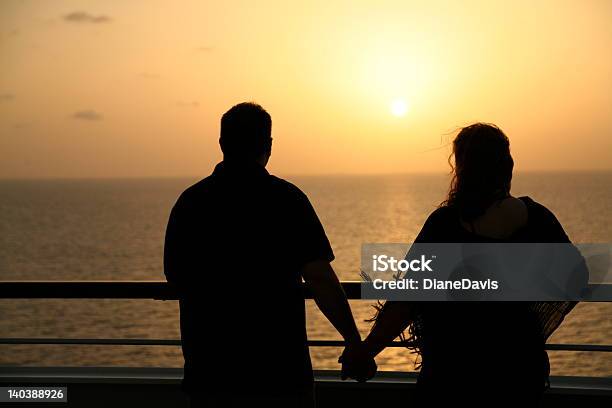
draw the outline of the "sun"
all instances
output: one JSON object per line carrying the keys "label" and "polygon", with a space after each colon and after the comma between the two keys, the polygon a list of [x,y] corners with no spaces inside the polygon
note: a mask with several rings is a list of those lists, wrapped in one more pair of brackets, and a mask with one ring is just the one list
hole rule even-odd
{"label": "sun", "polygon": [[399,117],[403,116],[407,113],[408,109],[408,105],[406,101],[406,100],[400,98],[396,99],[395,99],[391,102],[390,107],[391,112],[394,116]]}

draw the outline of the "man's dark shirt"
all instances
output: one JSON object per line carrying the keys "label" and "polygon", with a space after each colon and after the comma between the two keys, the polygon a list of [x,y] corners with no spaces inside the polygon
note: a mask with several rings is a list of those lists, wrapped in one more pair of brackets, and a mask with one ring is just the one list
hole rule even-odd
{"label": "man's dark shirt", "polygon": [[256,392],[274,394],[299,392],[312,386],[312,369],[307,345],[304,298],[301,289],[301,269],[306,263],[316,260],[332,261],[334,256],[323,228],[306,195],[290,183],[271,175],[257,163],[235,163],[224,161],[216,166],[213,174],[184,191],[172,210],[167,228],[164,255],[164,269],[168,281],[177,285],[180,292],[181,336],[185,365],[184,389],[189,392]]}

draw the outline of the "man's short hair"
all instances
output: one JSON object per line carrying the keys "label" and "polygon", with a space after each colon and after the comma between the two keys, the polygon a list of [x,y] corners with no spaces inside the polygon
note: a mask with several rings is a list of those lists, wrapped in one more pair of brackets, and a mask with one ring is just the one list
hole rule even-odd
{"label": "man's short hair", "polygon": [[271,117],[261,105],[251,102],[244,102],[234,106],[223,115],[221,120],[220,145],[225,157],[245,159],[253,159],[257,158],[271,149],[271,128],[272,124]]}

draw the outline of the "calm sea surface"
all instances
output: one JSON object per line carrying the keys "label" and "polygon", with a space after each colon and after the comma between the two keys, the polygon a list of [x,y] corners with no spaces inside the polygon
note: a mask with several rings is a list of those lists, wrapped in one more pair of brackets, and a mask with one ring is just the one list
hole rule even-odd
{"label": "calm sea surface", "polygon": [[[162,280],[163,235],[169,211],[180,192],[197,180],[193,179],[141,179],[125,180],[0,181],[0,280]],[[448,182],[446,175],[395,175],[388,176],[288,177],[310,197],[326,229],[336,255],[333,265],[342,280],[358,280],[360,247],[363,242],[412,242],[427,216],[444,197]],[[113,300],[0,300],[0,337],[20,337],[179,338],[177,302]],[[611,242],[612,173],[528,173],[516,175],[513,185],[514,195],[528,195],[545,205],[556,214],[574,242]],[[133,366],[182,366],[182,359],[179,347],[101,346],[15,346],[0,346],[0,365]],[[612,303],[579,304],[554,335],[550,342],[612,344]],[[550,352],[553,374],[612,376],[612,353]],[[311,339],[337,339],[337,335],[310,300],[308,306],[308,332]],[[383,353],[378,360],[382,370],[413,370],[413,357],[407,350],[395,349]],[[339,368],[336,362],[340,349],[314,347],[311,351],[315,368]],[[364,321],[372,312],[370,302],[355,301],[351,306],[364,336],[370,325]]]}

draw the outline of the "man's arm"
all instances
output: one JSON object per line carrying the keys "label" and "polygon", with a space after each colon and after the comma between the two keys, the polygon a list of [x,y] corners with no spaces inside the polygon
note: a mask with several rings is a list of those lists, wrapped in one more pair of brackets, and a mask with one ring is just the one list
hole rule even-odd
{"label": "man's arm", "polygon": [[[294,229],[301,238],[302,245],[296,245],[299,250],[296,254],[295,259],[302,264],[302,276],[312,293],[313,297],[319,308],[345,340],[346,344],[345,352],[359,357],[364,355],[360,335],[355,324],[347,298],[339,281],[330,264],[334,258],[332,249],[314,209],[305,195],[298,191],[297,202],[302,205],[296,211],[296,225]],[[356,359],[355,363],[347,364],[340,359],[343,368],[342,376],[343,380],[349,376],[360,381],[366,381],[374,375],[377,367],[374,359],[362,358]]]}
{"label": "man's arm", "polygon": [[310,290],[317,305],[322,312],[342,336],[348,345],[360,344],[361,338],[356,326],[346,295],[338,279],[329,262],[321,260],[316,260],[308,263],[303,267],[302,272],[303,279]]}

